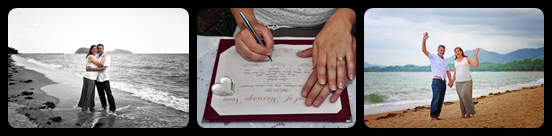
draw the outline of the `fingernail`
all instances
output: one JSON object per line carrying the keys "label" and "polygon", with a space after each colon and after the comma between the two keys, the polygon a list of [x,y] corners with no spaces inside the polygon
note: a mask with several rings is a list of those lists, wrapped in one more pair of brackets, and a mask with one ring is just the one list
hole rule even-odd
{"label": "fingernail", "polygon": [[319,81],[321,85],[325,85],[325,79],[321,78],[323,79],[319,79]]}
{"label": "fingernail", "polygon": [[321,102],[319,100],[315,100],[313,104],[315,107],[316,107],[320,106]]}
{"label": "fingernail", "polygon": [[350,80],[353,80],[354,76],[355,75],[351,74],[349,76]]}
{"label": "fingernail", "polygon": [[341,82],[339,82],[339,88],[342,89],[343,89],[343,83]]}
{"label": "fingernail", "polygon": [[263,60],[268,61],[271,59],[267,57]]}
{"label": "fingernail", "polygon": [[272,51],[270,51],[266,54],[268,55],[272,55]]}
{"label": "fingernail", "polygon": [[305,102],[306,106],[310,107],[311,105],[312,107],[312,103],[308,103],[313,100],[312,99],[308,99],[308,98],[305,100],[306,104]]}
{"label": "fingernail", "polygon": [[337,90],[336,86],[335,85],[331,85],[331,90],[333,91]]}

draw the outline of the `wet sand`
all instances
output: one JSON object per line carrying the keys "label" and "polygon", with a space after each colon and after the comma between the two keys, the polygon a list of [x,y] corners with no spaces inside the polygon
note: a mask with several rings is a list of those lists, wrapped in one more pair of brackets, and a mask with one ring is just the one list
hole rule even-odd
{"label": "wet sand", "polygon": [[364,116],[364,123],[370,128],[540,128],[544,122],[544,83],[539,86],[534,86],[524,87],[518,90],[506,90],[500,93],[491,93],[488,95],[472,99],[475,104],[476,114],[470,118],[459,118],[462,116],[458,101],[450,102],[445,102],[442,108],[440,120],[432,120],[429,116],[429,105],[423,106],[413,107],[409,109],[398,111]]}
{"label": "wet sand", "polygon": [[540,128],[544,122],[544,84],[537,86],[524,87],[518,90],[505,90],[505,92],[495,93],[491,93],[488,95],[472,99],[475,104],[475,115],[470,118],[460,118],[462,115],[460,111],[460,107],[457,101],[451,102],[445,102],[441,111],[441,120],[432,120],[429,116],[429,105],[423,106],[413,107],[409,109],[398,111],[364,116],[364,123],[370,128]]}
{"label": "wet sand", "polygon": [[189,118],[189,114],[184,112],[146,101],[119,90],[113,89],[112,92],[115,98],[117,108],[116,115],[110,115],[101,110],[101,104],[96,91],[95,102],[95,112],[81,112],[77,105],[82,87],[82,78],[73,74],[45,69],[33,64],[26,62],[22,59],[16,56],[12,58],[16,61],[16,72],[13,73],[12,81],[8,81],[8,122],[11,127],[16,128],[181,128],[187,126]]}

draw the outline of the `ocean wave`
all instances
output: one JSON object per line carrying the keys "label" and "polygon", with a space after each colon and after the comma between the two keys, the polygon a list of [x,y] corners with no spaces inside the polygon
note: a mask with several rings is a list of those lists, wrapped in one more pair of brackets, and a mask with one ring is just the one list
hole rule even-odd
{"label": "ocean wave", "polygon": [[47,68],[54,69],[61,69],[64,67],[61,65],[49,64],[43,63],[32,58],[30,59],[27,60],[27,61],[34,64]]}
{"label": "ocean wave", "polygon": [[544,78],[542,78],[538,80],[537,79],[536,83],[543,84],[544,84]]}
{"label": "ocean wave", "polygon": [[370,109],[376,109],[384,107],[393,107],[397,106],[412,105],[421,105],[429,103],[429,101],[425,100],[408,100],[406,101],[400,101],[390,102],[374,104],[364,104],[364,108],[365,110]]}
{"label": "ocean wave", "polygon": [[180,96],[175,96],[170,93],[166,91],[162,91],[150,88],[137,86],[126,83],[117,82],[113,82],[112,87],[117,89],[120,90],[131,93],[135,96],[148,101],[159,104],[185,112],[189,112],[189,99],[184,98],[180,98]]}

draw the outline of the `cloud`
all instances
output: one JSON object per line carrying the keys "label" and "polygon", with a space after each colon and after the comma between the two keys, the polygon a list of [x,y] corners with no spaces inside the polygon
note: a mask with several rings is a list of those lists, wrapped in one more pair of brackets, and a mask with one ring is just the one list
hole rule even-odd
{"label": "cloud", "polygon": [[[461,46],[466,49],[473,49],[480,47],[492,51],[500,53],[507,53],[522,48],[544,47],[544,19],[543,12],[538,9],[514,9],[516,8],[505,9],[492,8],[486,9],[462,9],[458,8],[450,9],[440,8],[436,9],[424,8],[393,8],[389,9],[370,9],[365,12],[364,23],[364,40],[365,54],[383,54],[381,55],[368,57],[365,55],[365,62],[383,65],[403,65],[415,61],[400,58],[407,58],[411,55],[420,54],[421,50],[422,33],[429,32],[430,37],[427,42],[427,47],[428,51],[433,52],[437,45],[443,44],[448,47]],[[447,51],[444,56],[453,55],[453,51]],[[385,54],[393,54],[393,57],[379,57]],[[429,64],[429,62],[418,62],[421,64]]]}

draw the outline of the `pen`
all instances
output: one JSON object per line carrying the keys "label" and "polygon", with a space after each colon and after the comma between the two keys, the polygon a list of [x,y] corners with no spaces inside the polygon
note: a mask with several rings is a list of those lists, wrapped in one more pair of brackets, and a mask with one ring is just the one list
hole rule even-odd
{"label": "pen", "polygon": [[[267,47],[266,46],[264,43],[257,34],[256,32],[246,17],[243,13],[244,12],[240,12],[240,15],[246,26],[250,31],[255,38],[257,42],[263,46]],[[270,55],[268,55],[268,56],[272,63],[272,59]]]}

